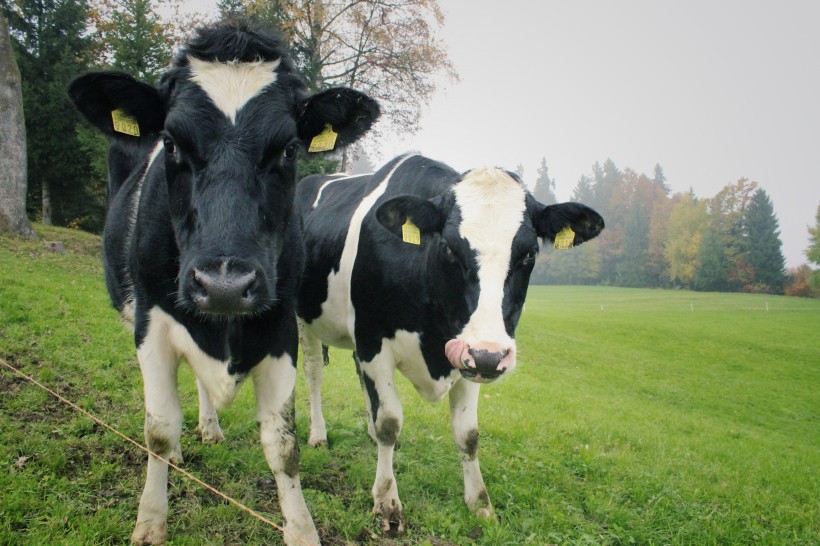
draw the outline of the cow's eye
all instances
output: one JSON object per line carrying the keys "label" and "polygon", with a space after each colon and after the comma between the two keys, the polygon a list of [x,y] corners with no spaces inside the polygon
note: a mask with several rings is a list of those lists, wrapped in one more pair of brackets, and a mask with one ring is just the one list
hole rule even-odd
{"label": "cow's eye", "polygon": [[290,143],[284,150],[284,157],[287,159],[294,159],[296,156],[297,149],[296,144]]}
{"label": "cow's eye", "polygon": [[175,144],[171,138],[169,137],[165,137],[163,141],[164,147],[167,154],[171,155],[175,154],[176,150],[176,148]]}
{"label": "cow's eye", "polygon": [[534,263],[537,255],[537,249],[532,249],[524,258],[522,261],[523,266],[524,265],[530,265]]}

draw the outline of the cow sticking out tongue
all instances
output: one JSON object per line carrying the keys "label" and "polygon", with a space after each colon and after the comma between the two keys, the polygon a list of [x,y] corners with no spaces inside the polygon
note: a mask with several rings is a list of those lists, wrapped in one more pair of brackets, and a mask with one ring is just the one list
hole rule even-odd
{"label": "cow sticking out tongue", "polygon": [[504,350],[492,345],[471,347],[461,339],[451,339],[446,343],[444,348],[445,356],[454,368],[459,369],[463,377],[479,382],[489,382],[496,379],[505,372],[515,367],[515,346]]}

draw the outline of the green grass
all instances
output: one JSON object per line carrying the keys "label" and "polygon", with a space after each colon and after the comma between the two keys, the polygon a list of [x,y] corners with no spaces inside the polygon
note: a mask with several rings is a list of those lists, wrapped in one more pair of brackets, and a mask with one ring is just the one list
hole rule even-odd
{"label": "green grass", "polygon": [[[482,389],[480,456],[485,479],[499,518],[494,523],[478,521],[463,504],[460,464],[450,434],[448,405],[422,402],[405,380],[398,383],[405,408],[405,425],[395,459],[396,473],[410,531],[394,541],[382,538],[370,513],[376,451],[366,434],[362,399],[349,354],[334,350],[325,377],[325,403],[331,449],[307,448],[307,392],[302,378],[297,386],[297,413],[305,495],[325,544],[614,544],[820,544],[820,425],[820,301],[771,296],[589,287],[532,287],[518,333],[519,368],[512,376]],[[34,243],[0,235],[0,356],[136,439],[142,440],[141,380],[130,337],[107,301],[99,263],[99,239],[82,233],[37,226],[42,240]],[[130,537],[145,469],[144,454],[12,374],[0,369],[0,544],[123,544]],[[182,444],[186,469],[235,498],[279,521],[275,489],[258,443],[251,387],[243,390],[234,405],[221,415],[226,443],[203,447],[196,438],[196,392],[191,374],[184,366],[180,375],[185,419]],[[279,534],[172,471],[169,531],[173,545],[281,543]],[[61,256],[46,249],[43,240],[63,240],[70,253]]]}

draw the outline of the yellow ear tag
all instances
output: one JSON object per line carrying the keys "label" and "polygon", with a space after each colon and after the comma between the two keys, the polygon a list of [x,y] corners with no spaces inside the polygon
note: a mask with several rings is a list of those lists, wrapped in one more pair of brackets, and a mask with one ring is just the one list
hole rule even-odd
{"label": "yellow ear tag", "polygon": [[408,217],[405,222],[402,226],[402,237],[403,241],[411,244],[420,245],[420,231],[418,227],[413,223],[409,217]]}
{"label": "yellow ear tag", "polygon": [[116,132],[138,137],[141,136],[137,119],[124,111],[120,109],[116,109],[111,112],[113,127]]}
{"label": "yellow ear tag", "polygon": [[558,233],[555,238],[554,243],[554,249],[571,249],[574,245],[574,241],[575,233],[570,227],[566,227]]}
{"label": "yellow ear tag", "polygon": [[332,150],[334,149],[337,137],[337,133],[334,132],[330,124],[326,124],[324,130],[313,138],[308,149],[309,152],[320,152]]}

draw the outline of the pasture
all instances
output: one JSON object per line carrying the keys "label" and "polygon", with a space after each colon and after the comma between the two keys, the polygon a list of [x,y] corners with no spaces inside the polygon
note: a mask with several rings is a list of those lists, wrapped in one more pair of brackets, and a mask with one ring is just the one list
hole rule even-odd
{"label": "pasture", "polygon": [[[423,402],[403,379],[398,381],[406,420],[395,458],[396,475],[409,529],[405,536],[386,540],[370,514],[375,448],[366,433],[362,397],[349,353],[331,349],[331,366],[325,370],[325,407],[331,449],[307,448],[307,393],[301,373],[297,393],[297,421],[302,452],[301,475],[306,499],[325,544],[490,545],[515,544],[818,544],[820,535],[820,301],[775,296],[640,290],[603,287],[532,287],[518,332],[519,369],[511,376],[481,389],[479,458],[498,517],[494,523],[477,520],[463,504],[461,467],[449,430],[449,406]],[[98,238],[78,232],[38,226],[42,241],[28,242],[0,235],[0,356],[133,438],[142,441],[142,384],[131,339],[108,302],[102,279]],[[5,369],[0,369],[0,544],[124,544],[131,533],[145,470],[144,454]],[[180,378],[185,420],[182,441],[185,468],[222,491],[279,522],[275,488],[259,444],[250,385],[220,417],[227,441],[217,446],[202,446],[196,436],[196,390],[191,373],[183,366]],[[171,470],[169,544],[280,544],[279,533]],[[53,254],[43,246],[46,240],[64,241],[68,255]]]}

